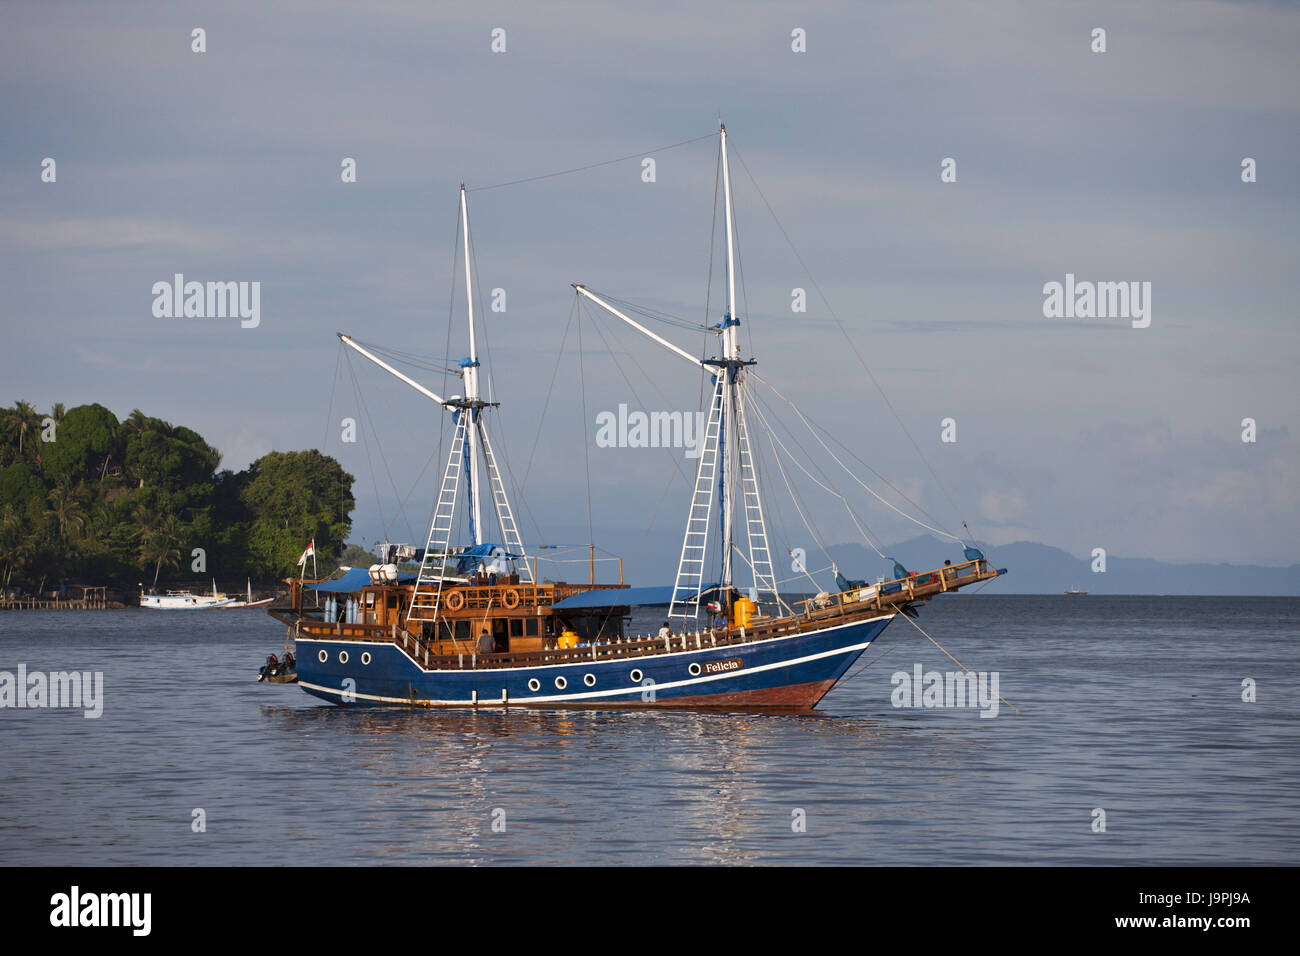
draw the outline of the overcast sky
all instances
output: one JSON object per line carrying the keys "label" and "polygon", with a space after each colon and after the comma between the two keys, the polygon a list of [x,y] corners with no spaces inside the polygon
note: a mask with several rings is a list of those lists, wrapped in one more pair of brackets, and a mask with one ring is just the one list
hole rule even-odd
{"label": "overcast sky", "polygon": [[[556,367],[576,282],[700,322],[708,293],[717,139],[650,154],[651,148],[709,134],[722,116],[731,138],[744,279],[743,336],[764,377],[941,521],[995,543],[1032,539],[1085,554],[1264,563],[1295,562],[1300,519],[1296,418],[1300,13],[1293,4],[1185,2],[1101,3],[568,4],[251,2],[103,4],[11,1],[0,8],[0,270],[4,291],[0,399],[103,404],[122,417],[135,409],[198,429],[236,470],[267,451],[322,446],[358,477],[357,541],[383,538],[423,540],[439,465],[423,470],[444,424],[435,405],[354,359],[370,417],[357,404],[348,375],[335,392],[339,329],[365,341],[441,358],[466,354],[462,279],[452,273],[458,183],[479,187],[636,154],[632,161],[469,195],[481,294],[506,289],[507,311],[485,315],[486,365],[503,409],[492,425],[516,480],[529,475],[518,504],[527,541],[587,541],[586,442],[596,544],[618,554],[677,554],[693,464],[678,451],[595,448],[595,414],[606,409],[697,409],[700,378],[683,361],[607,321],[583,317],[584,365],[572,351]],[[189,280],[261,282],[261,320],[155,318],[151,286],[180,272]],[[1077,279],[1151,283],[1150,327],[1121,318],[1045,318],[1043,285]],[[897,425],[755,190],[756,182],[922,452]],[[885,542],[920,530],[875,504],[841,471],[835,484]],[[858,540],[839,503],[810,493],[812,520],[829,542]],[[787,501],[778,546],[815,547]],[[340,419],[351,414],[380,446],[340,443]],[[655,329],[698,352],[701,335],[661,326]],[[710,321],[718,321],[722,275],[715,259]],[[791,312],[793,288],[808,289],[808,312]],[[357,183],[340,181],[344,157],[357,160]],[[655,157],[655,182],[642,182],[641,155]],[[941,442],[941,420],[956,419],[957,442]],[[956,160],[956,182],[940,182],[941,160]],[[193,28],[206,30],[206,53],[191,52]],[[1257,441],[1242,442],[1242,419],[1257,421]],[[1244,158],[1256,160],[1257,183],[1242,182]],[[634,566],[643,578],[668,579],[667,569]],[[41,181],[44,158],[56,160],[56,182]],[[493,29],[505,30],[505,53],[491,51]],[[806,53],[791,50],[794,29],[806,31]]]}

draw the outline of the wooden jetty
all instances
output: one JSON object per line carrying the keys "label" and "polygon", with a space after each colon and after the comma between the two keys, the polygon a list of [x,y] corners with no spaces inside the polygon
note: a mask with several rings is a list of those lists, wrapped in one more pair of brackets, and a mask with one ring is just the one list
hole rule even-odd
{"label": "wooden jetty", "polygon": [[80,588],[83,595],[79,598],[43,598],[32,596],[26,596],[14,598],[0,598],[0,610],[91,610],[106,609],[113,605],[107,601],[106,586],[85,586]]}

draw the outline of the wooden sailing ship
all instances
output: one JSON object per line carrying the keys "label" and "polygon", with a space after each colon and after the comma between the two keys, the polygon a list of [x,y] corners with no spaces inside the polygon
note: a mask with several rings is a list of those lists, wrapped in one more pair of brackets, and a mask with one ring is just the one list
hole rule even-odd
{"label": "wooden sailing ship", "polygon": [[[740,357],[730,174],[725,126],[719,133],[727,241],[728,310],[714,328],[718,354],[702,359],[664,339],[581,284],[576,293],[692,364],[712,382],[712,393],[676,577],[672,586],[644,588],[589,582],[541,582],[520,537],[489,438],[486,414],[496,404],[480,399],[467,206],[464,185],[459,193],[469,320],[469,355],[459,363],[464,395],[444,398],[402,373],[350,336],[340,334],[341,342],[441,406],[452,417],[452,440],[425,548],[418,550],[419,571],[403,575],[394,562],[350,571],[337,581],[293,581],[289,605],[270,608],[296,647],[298,683],[306,692],[336,703],[404,704],[427,707],[522,706],[547,707],[814,707],[889,623],[936,596],[999,576],[977,548],[965,546],[964,561],[918,575],[896,566],[895,578],[870,585],[837,577],[838,590],[787,602],[774,574],[749,431],[746,382],[755,361]],[[656,635],[628,635],[624,628],[632,607],[666,605],[668,622]],[[498,543],[490,541],[483,520],[482,497],[492,501]],[[463,508],[467,542],[453,545],[456,520]],[[736,556],[750,577],[747,589],[736,573]],[[718,567],[717,581],[706,581],[707,567]],[[710,544],[718,560],[710,566]]]}

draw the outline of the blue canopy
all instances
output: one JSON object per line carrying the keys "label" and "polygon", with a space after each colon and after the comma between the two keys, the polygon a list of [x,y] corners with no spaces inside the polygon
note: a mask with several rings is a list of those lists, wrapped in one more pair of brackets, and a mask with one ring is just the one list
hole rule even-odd
{"label": "blue canopy", "polygon": [[[351,568],[340,578],[315,584],[307,584],[306,588],[320,592],[329,593],[358,593],[362,588],[371,584],[369,573],[367,569],[359,568]],[[418,575],[414,573],[399,574],[397,583],[404,584],[412,583],[417,579]]]}
{"label": "blue canopy", "polygon": [[[674,586],[648,586],[613,589],[603,589],[586,591],[573,595],[554,604],[553,610],[571,610],[608,607],[670,605],[673,597]],[[716,588],[715,584],[706,586],[703,593]]]}
{"label": "blue canopy", "polygon": [[468,547],[456,552],[452,556],[457,562],[458,571],[464,573],[483,559],[500,558],[508,560],[518,560],[524,555],[509,552],[500,544],[486,542],[475,546]]}

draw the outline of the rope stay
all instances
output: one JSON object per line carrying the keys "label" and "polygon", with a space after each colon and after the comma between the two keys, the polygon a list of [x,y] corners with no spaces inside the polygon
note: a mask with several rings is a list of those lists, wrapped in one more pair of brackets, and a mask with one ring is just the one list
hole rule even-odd
{"label": "rope stay", "polygon": [[[735,153],[751,183],[811,284],[817,292],[840,333],[848,344],[858,362],[874,386],[938,487],[961,522],[962,527],[969,531],[966,521],[960,518],[960,511],[948,490],[936,473],[863,357],[855,342],[850,335],[792,239],[759,186],[740,153],[737,149]],[[960,538],[945,532],[937,532],[961,542]]]}
{"label": "rope stay", "polygon": [[[793,464],[801,470],[812,481],[824,490],[841,501],[868,544],[882,559],[886,557],[875,544],[872,538],[862,527],[844,495],[832,485],[825,484],[810,473],[775,434],[775,429],[771,427],[761,410],[761,402],[755,402],[755,409],[759,412],[760,420],[769,431],[769,437],[773,438],[777,444]],[[826,550],[824,545],[819,540],[819,546]]]}
{"label": "rope stay", "polygon": [[[754,377],[769,388],[779,397],[787,403],[830,457],[855,481],[865,490],[880,502],[901,516],[930,531],[964,544],[961,538],[949,532],[925,523],[903,511],[883,497],[863,481],[829,448],[800,409],[789,399],[773,386],[754,373]],[[907,500],[920,510],[920,506]]]}
{"label": "rope stay", "polygon": [[641,159],[647,156],[713,138],[716,134],[711,132],[705,135],[603,161],[553,172],[474,188],[468,191],[479,192],[548,179],[585,171],[635,159]]}

